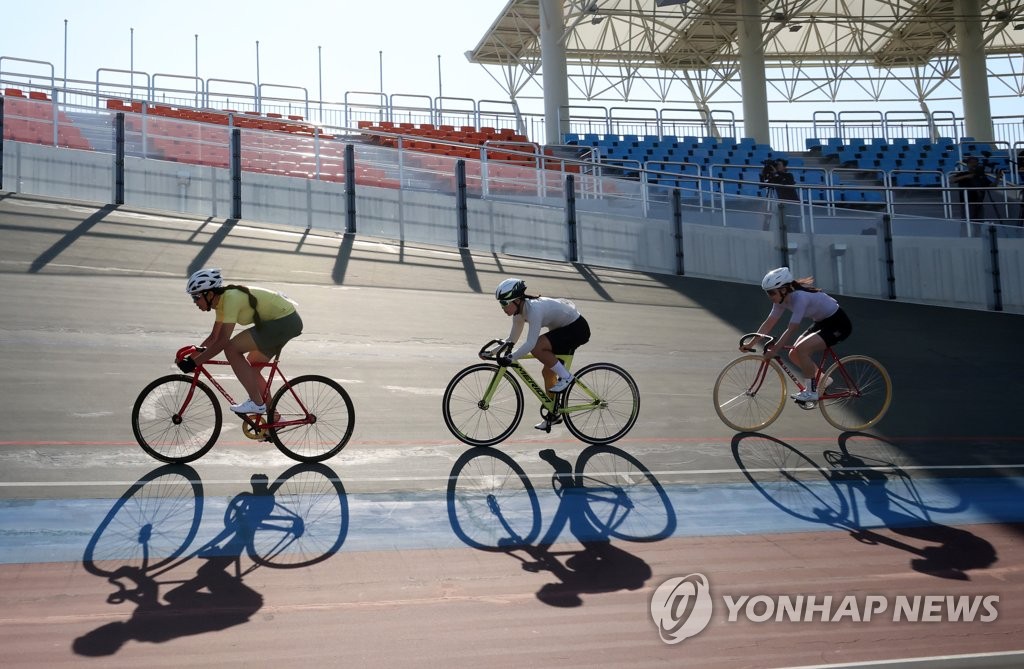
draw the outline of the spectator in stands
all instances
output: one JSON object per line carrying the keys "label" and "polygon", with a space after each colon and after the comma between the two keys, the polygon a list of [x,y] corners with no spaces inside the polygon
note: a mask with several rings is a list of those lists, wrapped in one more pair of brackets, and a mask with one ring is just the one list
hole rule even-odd
{"label": "spectator in stands", "polygon": [[[796,217],[799,201],[799,195],[795,186],[795,178],[792,173],[788,172],[788,161],[781,159],[769,159],[764,162],[760,177],[770,201],[774,202],[793,203],[784,208],[787,228],[791,228],[800,221]],[[771,221],[774,216],[775,206],[770,206],[764,224],[764,229],[769,231]]]}
{"label": "spectator in stands", "polygon": [[950,183],[961,188],[961,198],[964,204],[964,217],[976,222],[983,219],[985,200],[988,194],[987,189],[995,184],[995,179],[984,164],[980,163],[976,156],[967,156],[963,164],[965,169],[955,173],[949,178]]}
{"label": "spectator in stands", "polygon": [[793,202],[799,202],[800,198],[795,186],[796,182],[793,174],[788,172],[788,162],[784,159],[766,161],[761,174],[761,182],[766,185],[769,195],[773,195],[779,200]]}

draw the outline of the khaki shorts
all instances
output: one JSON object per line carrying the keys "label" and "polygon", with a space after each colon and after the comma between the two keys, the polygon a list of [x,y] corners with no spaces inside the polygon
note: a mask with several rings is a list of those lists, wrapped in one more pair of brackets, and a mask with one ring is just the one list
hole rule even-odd
{"label": "khaki shorts", "polygon": [[279,355],[284,345],[293,338],[301,334],[303,325],[301,318],[296,311],[286,316],[270,321],[264,321],[259,328],[254,327],[249,330],[259,351],[269,358]]}

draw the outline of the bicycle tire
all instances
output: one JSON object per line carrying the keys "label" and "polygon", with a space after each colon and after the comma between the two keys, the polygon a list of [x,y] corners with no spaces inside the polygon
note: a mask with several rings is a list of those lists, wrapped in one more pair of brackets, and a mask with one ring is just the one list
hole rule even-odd
{"label": "bicycle tire", "polygon": [[354,429],[355,417],[353,403],[344,388],[332,379],[318,375],[304,375],[293,379],[278,389],[273,398],[267,416],[284,421],[313,417],[309,422],[297,425],[268,429],[268,436],[282,453],[297,461],[307,463],[324,461],[341,451],[351,438]]}
{"label": "bicycle tire", "polygon": [[174,464],[182,464],[196,460],[210,450],[220,434],[223,418],[220,405],[211,389],[204,382],[196,380],[194,384],[195,389],[185,415],[178,414],[184,399],[193,387],[193,376],[173,374],[154,380],[141,391],[133,407],[131,418],[133,433],[142,449],[157,460]]}
{"label": "bicycle tire", "polygon": [[[610,444],[623,437],[634,425],[638,417],[640,405],[640,394],[634,379],[623,368],[611,363],[600,362],[587,365],[575,373],[573,381],[566,390],[561,405],[570,409],[562,414],[567,429],[576,437],[587,444]],[[573,407],[590,407],[577,409]]]}
{"label": "bicycle tire", "polygon": [[754,393],[750,392],[765,358],[758,355],[746,355],[735,359],[725,366],[716,380],[713,392],[713,401],[716,412],[724,424],[739,432],[757,431],[765,428],[777,419],[785,407],[787,386],[785,378],[776,363],[770,361],[763,380]]}
{"label": "bicycle tire", "polygon": [[[256,565],[273,568],[297,568],[309,566],[326,560],[337,552],[346,538],[349,525],[349,510],[345,490],[336,473],[327,465],[320,463],[301,463],[291,467],[270,484],[269,493],[273,498],[273,507],[270,513],[244,529],[249,534],[246,549],[248,555]],[[225,511],[225,527],[236,527],[246,523],[238,516],[244,501],[255,496],[250,493],[234,497]]]}
{"label": "bicycle tire", "polygon": [[95,530],[84,551],[82,562],[85,569],[94,575],[108,577],[123,566],[140,566],[143,571],[156,569],[178,558],[193,541],[199,528],[203,511],[203,492],[201,480],[195,470],[186,465],[169,464],[161,466],[146,474],[118,499]]}
{"label": "bicycle tire", "polygon": [[490,447],[479,447],[464,452],[456,462],[449,476],[446,498],[449,520],[454,533],[466,545],[483,551],[508,551],[532,545],[539,535],[541,528],[541,512],[537,494],[525,471],[506,453]]}
{"label": "bicycle tire", "polygon": [[[818,405],[825,420],[835,428],[845,431],[859,431],[875,425],[884,417],[892,401],[892,382],[887,370],[877,361],[867,356],[859,355],[850,355],[842,358],[828,369],[819,385],[823,396]],[[831,385],[826,386],[823,379],[832,379]]]}
{"label": "bicycle tire", "polygon": [[611,537],[634,542],[652,542],[671,537],[677,526],[676,513],[665,489],[649,470],[631,455],[614,446],[601,445],[588,447],[578,457],[576,470],[585,492],[585,514],[597,528]]}
{"label": "bicycle tire", "polygon": [[483,406],[483,397],[495,375],[501,368],[494,364],[480,363],[464,368],[452,378],[445,389],[442,401],[442,412],[445,424],[451,433],[462,442],[472,446],[492,446],[506,439],[518,426],[523,416],[524,400],[522,388],[509,371],[503,375],[495,392],[487,406]]}

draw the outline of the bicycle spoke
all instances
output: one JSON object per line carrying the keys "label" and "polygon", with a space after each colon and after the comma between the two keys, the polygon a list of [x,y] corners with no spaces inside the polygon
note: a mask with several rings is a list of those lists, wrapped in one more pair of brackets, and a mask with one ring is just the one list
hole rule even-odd
{"label": "bicycle spoke", "polygon": [[877,423],[885,415],[891,401],[892,391],[890,376],[880,363],[866,356],[852,355],[843,358],[829,369],[824,378],[831,379],[831,384],[824,388],[819,405],[823,415],[829,423],[838,429],[851,431],[865,429]]}
{"label": "bicycle spoke", "polygon": [[476,446],[493,445],[507,438],[519,424],[523,410],[523,395],[519,384],[507,373],[502,376],[488,403],[483,400],[498,368],[492,365],[481,364],[469,367],[459,372],[448,384],[442,402],[442,412],[446,425],[453,435],[465,443]]}
{"label": "bicycle spoke", "polygon": [[741,357],[729,363],[720,374],[716,382],[713,394],[715,408],[721,420],[732,429],[742,432],[762,429],[776,420],[784,407],[786,386],[782,372],[773,364],[766,370],[762,381],[757,382],[764,361],[761,356],[750,355]]}
{"label": "bicycle spoke", "polygon": [[[211,390],[200,382],[193,387],[191,378],[179,375],[172,375],[154,381],[140,393],[132,410],[132,426],[136,439],[142,448],[152,456],[164,462],[177,463],[189,462],[202,456],[212,446],[219,434],[222,421],[221,409]],[[186,407],[185,402],[191,392],[192,397]]]}
{"label": "bicycle spoke", "polygon": [[587,366],[578,372],[574,381],[565,394],[563,410],[567,428],[576,436],[587,443],[598,444],[610,443],[624,436],[632,427],[638,416],[640,400],[639,393],[635,383],[626,371],[610,363],[597,363]]}
{"label": "bicycle spoke", "polygon": [[318,462],[333,456],[346,445],[352,434],[355,419],[353,405],[346,391],[334,381],[325,377],[310,375],[296,378],[277,391],[268,412],[268,420],[286,425],[269,428],[270,437],[283,453],[302,462]]}

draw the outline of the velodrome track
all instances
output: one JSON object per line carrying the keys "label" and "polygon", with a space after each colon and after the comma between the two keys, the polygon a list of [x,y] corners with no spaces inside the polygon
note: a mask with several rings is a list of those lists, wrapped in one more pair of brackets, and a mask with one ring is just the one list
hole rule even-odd
{"label": "velodrome track", "polygon": [[[894,377],[895,397],[887,418],[868,434],[838,434],[818,414],[791,407],[762,435],[736,435],[718,421],[709,397],[718,372],[734,355],[738,336],[760,324],[768,306],[758,287],[422,247],[246,223],[183,218],[4,194],[0,196],[0,412],[0,665],[64,666],[94,655],[103,666],[288,665],[317,661],[334,666],[621,666],[777,667],[1024,650],[1024,446],[1020,402],[1024,317],[844,298],[856,331],[840,350],[877,356]],[[230,421],[215,448],[186,472],[167,475],[135,445],[128,418],[137,392],[152,379],[171,372],[173,351],[206,335],[211,323],[183,294],[184,276],[201,266],[221,266],[230,280],[282,289],[299,302],[306,332],[287,347],[282,367],[291,375],[320,372],[344,383],[356,405],[356,431],[347,448],[324,467],[299,471],[297,478],[332,480],[346,514],[343,528],[325,533],[324,559],[299,569],[238,559],[241,576],[197,550],[225,527],[225,507],[260,473],[275,479],[295,466],[271,445],[247,441]],[[439,413],[443,387],[487,339],[506,336],[508,323],[490,294],[500,277],[524,277],[532,291],[576,299],[595,331],[577,363],[608,360],[630,369],[642,391],[641,417],[628,437],[609,449],[586,449],[563,429],[538,434],[531,406],[515,436],[485,458],[503,468],[520,467],[537,492],[545,534],[553,524],[559,541],[547,550],[487,551],[468,547],[454,530],[445,495],[454,466],[478,455],[449,435]],[[102,557],[129,567],[112,580],[98,553],[115,525],[131,526],[140,488],[159,501],[185,487],[204,500],[199,527],[177,564],[131,595],[119,595],[136,563],[111,548]],[[551,491],[552,467],[538,455],[545,448],[595,474],[627,464],[665,495],[641,498],[624,537],[596,541],[585,510]],[[889,609],[867,622],[848,615],[838,622],[730,619],[722,596],[884,597]],[[653,594],[667,578],[702,573],[711,585],[713,615],[706,630],[677,644],[663,643],[649,612]],[[997,617],[989,622],[893,622],[897,596],[998,596]],[[1018,666],[1021,660],[989,657],[980,666]],[[157,533],[182,522],[169,510]]]}

